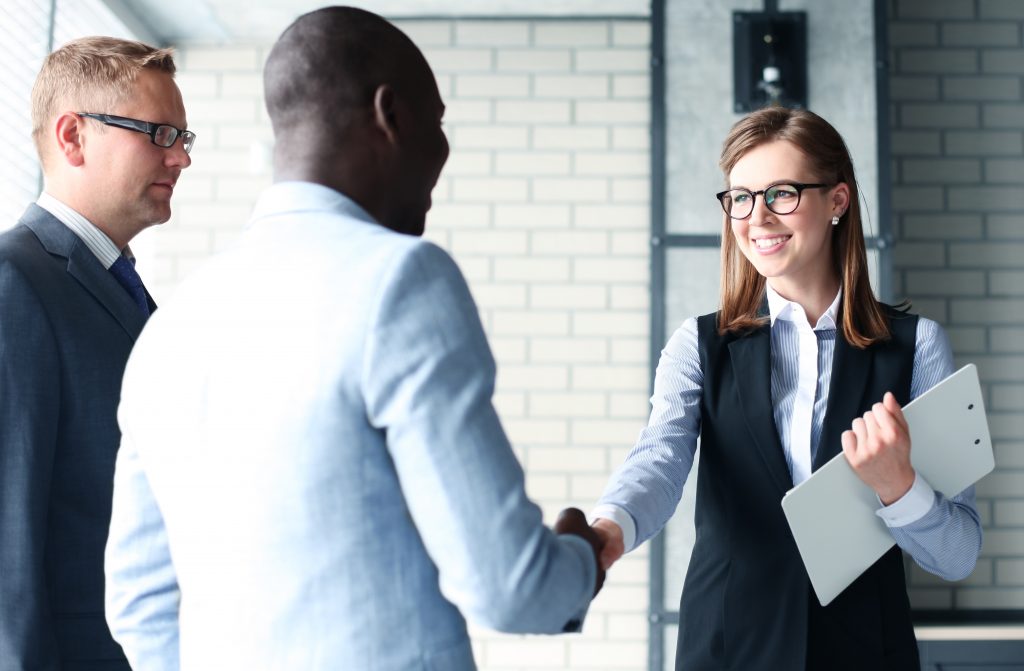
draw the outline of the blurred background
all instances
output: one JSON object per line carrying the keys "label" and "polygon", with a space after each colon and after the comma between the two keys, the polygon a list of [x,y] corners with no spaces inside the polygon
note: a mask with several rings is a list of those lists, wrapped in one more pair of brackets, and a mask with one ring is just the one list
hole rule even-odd
{"label": "blurred background", "polygon": [[[981,373],[998,468],[978,484],[978,503],[985,529],[984,550],[972,577],[946,584],[911,566],[909,583],[928,669],[1024,669],[1024,304],[1024,0],[543,0],[385,0],[353,3],[393,19],[425,51],[448,107],[445,126],[453,151],[434,194],[427,235],[454,255],[470,283],[499,364],[497,407],[527,473],[528,492],[543,505],[548,522],[566,504],[589,509],[645,424],[653,364],[665,340],[684,318],[717,308],[720,214],[714,195],[724,181],[716,165],[721,141],[741,112],[773,101],[806,106],[832,122],[847,139],[859,174],[875,290],[888,301],[911,299],[914,310],[945,325],[959,365],[974,362]],[[44,55],[70,38],[96,33],[128,37],[177,48],[178,80],[197,142],[176,192],[172,221],[135,238],[139,270],[159,304],[198,263],[236,239],[260,190],[269,184],[272,137],[262,102],[262,64],[275,38],[297,15],[321,5],[307,0],[0,0],[0,208],[0,228],[11,227],[42,184],[30,136],[29,91]],[[692,486],[666,532],[619,563],[595,602],[582,635],[554,638],[505,636],[474,629],[476,657],[482,669],[660,670],[673,667],[678,602],[692,538]]]}

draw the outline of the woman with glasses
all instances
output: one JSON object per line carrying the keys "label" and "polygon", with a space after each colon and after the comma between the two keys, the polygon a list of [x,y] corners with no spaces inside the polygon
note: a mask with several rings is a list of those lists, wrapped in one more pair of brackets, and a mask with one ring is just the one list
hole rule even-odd
{"label": "woman with glasses", "polygon": [[[971,573],[982,544],[973,488],[961,492],[937,493],[911,468],[909,432],[900,408],[953,372],[950,345],[938,324],[876,301],[870,286],[857,185],[849,152],[835,128],[809,111],[768,108],[741,119],[726,138],[720,161],[727,187],[717,197],[723,207],[721,310],[685,321],[666,344],[657,369],[650,420],[624,464],[612,478],[594,514],[594,527],[607,543],[601,558],[605,567],[658,532],[674,513],[700,441],[695,518],[696,538],[681,599],[676,668],[688,670],[920,670],[905,581],[901,547],[925,570],[950,581]],[[841,451],[878,497],[878,511],[898,544],[826,607],[819,605],[779,503],[785,493]]]}

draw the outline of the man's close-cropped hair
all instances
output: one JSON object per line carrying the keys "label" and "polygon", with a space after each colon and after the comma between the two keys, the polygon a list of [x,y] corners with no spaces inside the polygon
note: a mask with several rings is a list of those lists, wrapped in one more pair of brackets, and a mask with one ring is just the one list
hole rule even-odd
{"label": "man's close-cropped hair", "polygon": [[46,152],[45,137],[49,125],[56,116],[67,111],[76,112],[113,113],[115,106],[129,97],[139,72],[144,69],[153,69],[174,76],[176,69],[171,48],[156,48],[141,42],[103,36],[92,36],[70,41],[46,57],[32,90],[32,136],[41,160],[46,168]]}

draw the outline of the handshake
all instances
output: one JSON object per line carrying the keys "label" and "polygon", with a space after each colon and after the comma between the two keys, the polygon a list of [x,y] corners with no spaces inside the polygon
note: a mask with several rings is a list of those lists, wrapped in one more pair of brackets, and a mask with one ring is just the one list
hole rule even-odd
{"label": "handshake", "polygon": [[625,553],[621,528],[610,520],[601,518],[595,521],[593,525],[588,525],[584,513],[577,508],[570,507],[561,511],[554,526],[554,533],[559,534],[567,534],[579,536],[588,542],[592,547],[597,565],[597,577],[594,593],[595,597],[602,587],[605,579],[606,571]]}

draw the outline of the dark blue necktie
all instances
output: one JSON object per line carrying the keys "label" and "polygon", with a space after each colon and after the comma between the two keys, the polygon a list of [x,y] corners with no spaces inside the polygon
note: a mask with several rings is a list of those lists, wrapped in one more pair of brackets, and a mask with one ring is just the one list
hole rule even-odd
{"label": "dark blue necktie", "polygon": [[141,278],[134,268],[134,259],[130,260],[121,254],[109,269],[115,278],[126,290],[143,313],[148,317],[150,310],[145,289]]}

